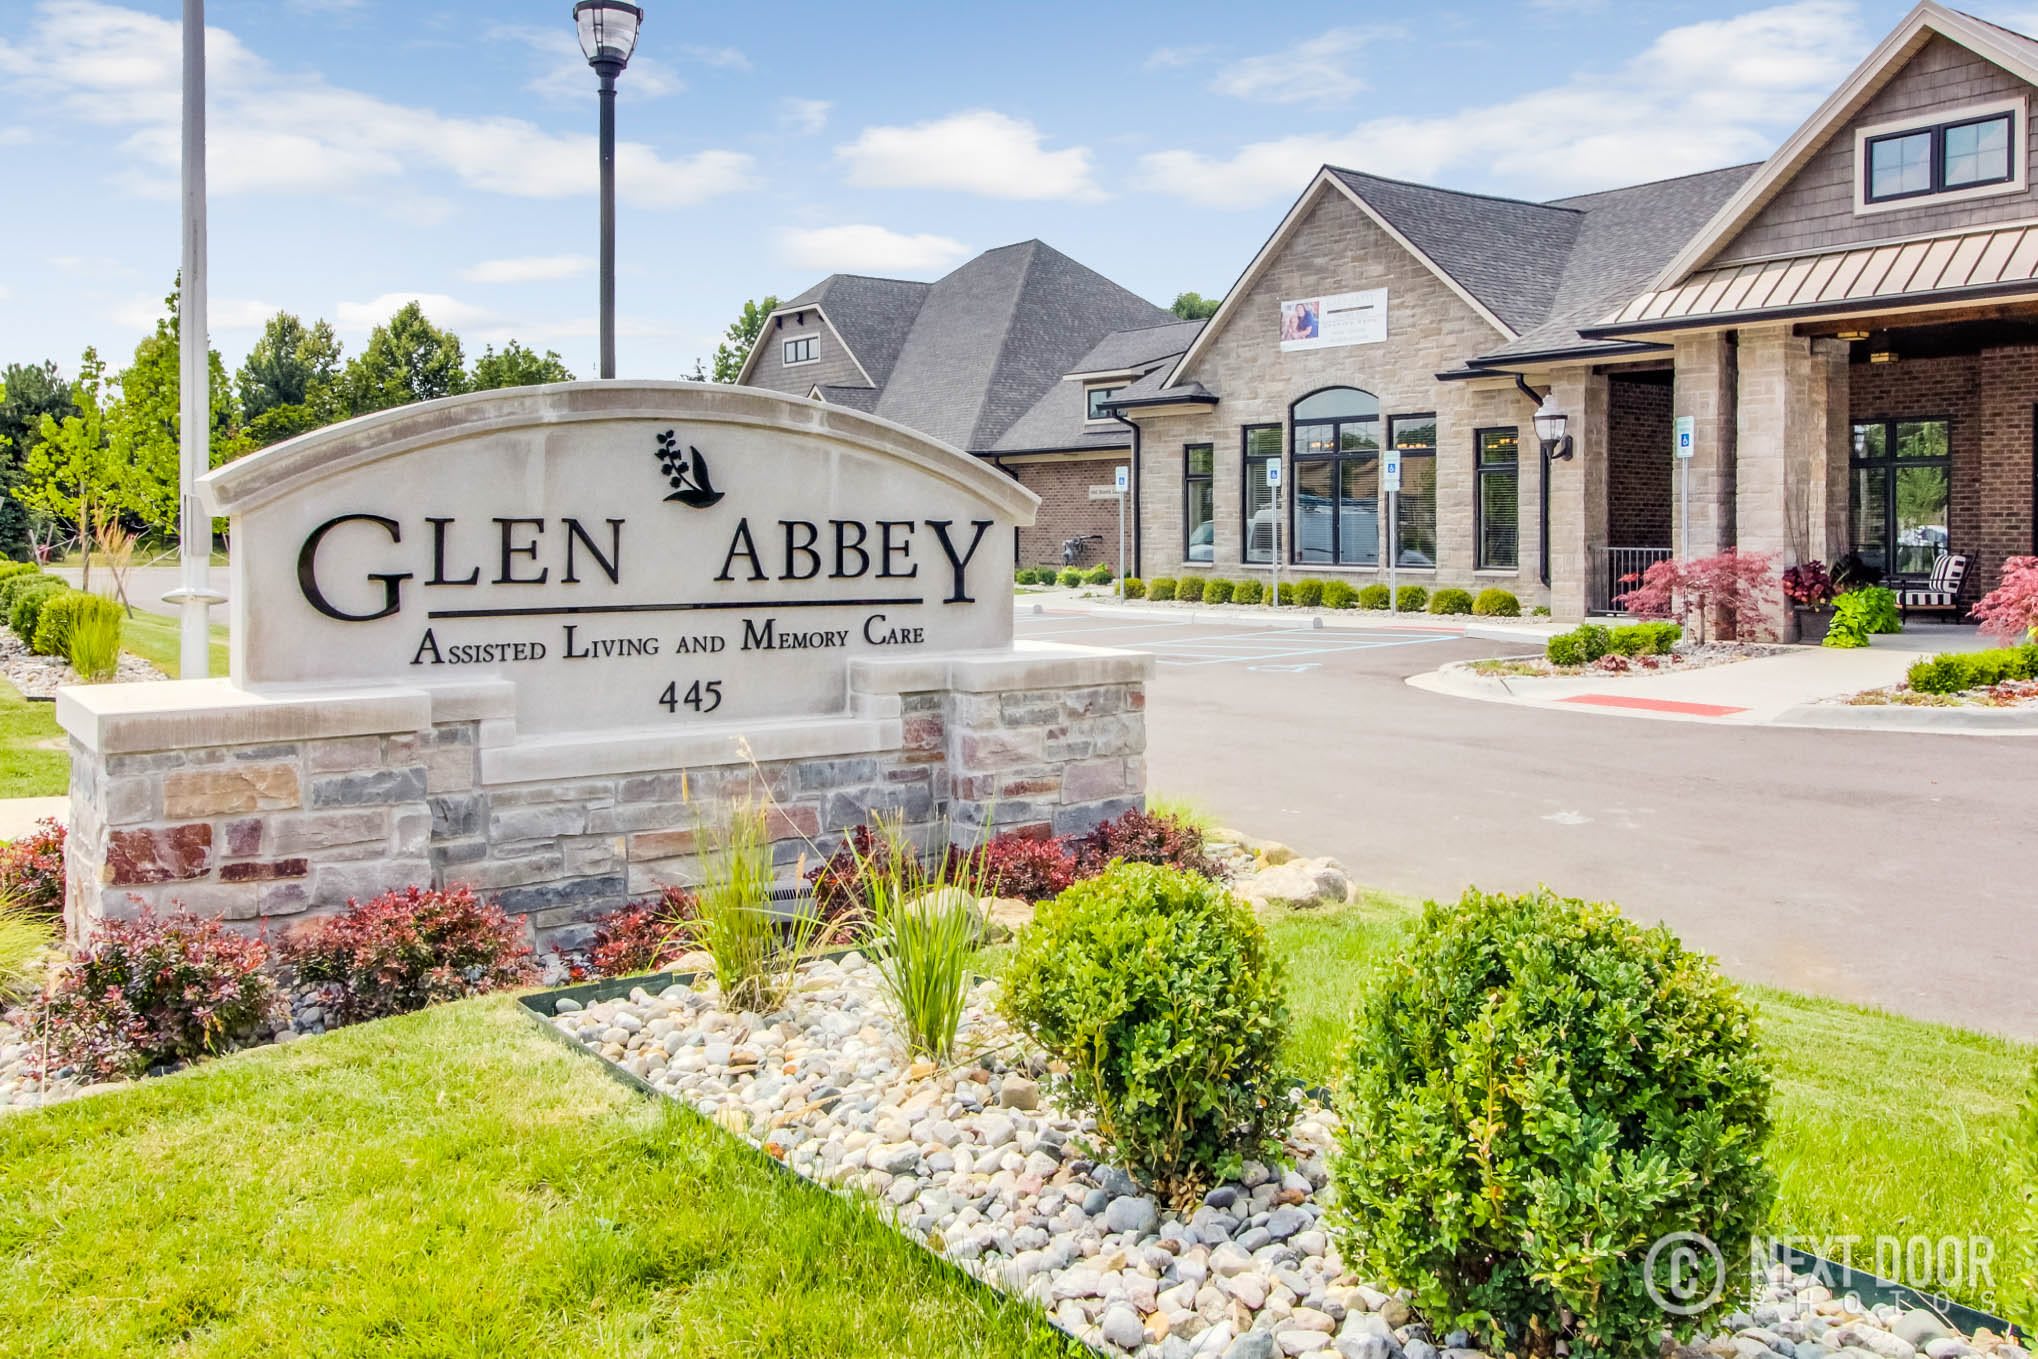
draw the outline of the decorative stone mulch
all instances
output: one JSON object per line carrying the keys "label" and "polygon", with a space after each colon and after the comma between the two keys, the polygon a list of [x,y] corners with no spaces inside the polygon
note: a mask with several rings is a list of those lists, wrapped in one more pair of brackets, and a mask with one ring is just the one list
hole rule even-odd
{"label": "decorative stone mulch", "polygon": [[[31,698],[53,698],[58,687],[82,683],[79,677],[66,660],[33,654],[11,629],[0,626],[0,673],[25,696]],[[130,653],[122,652],[114,680],[120,682],[167,680],[167,675],[151,663]]]}
{"label": "decorative stone mulch", "polygon": [[1912,690],[1904,684],[1869,690],[1823,702],[1855,706],[1893,706],[1947,708],[2013,709],[2038,707],[2038,681],[2008,681],[2001,684],[1949,694],[1925,693]]}
{"label": "decorative stone mulch", "polygon": [[1733,642],[1703,643],[1680,643],[1669,654],[1650,656],[1630,656],[1608,655],[1584,666],[1558,666],[1541,657],[1501,658],[1454,663],[1445,669],[1465,669],[1482,676],[1506,678],[1592,678],[1611,676],[1680,673],[1787,653],[1795,649],[1778,645]]}
{"label": "decorative stone mulch", "polygon": [[[1249,1162],[1239,1180],[1217,1186],[1186,1216],[1169,1209],[1100,1157],[1092,1125],[1060,1113],[1042,1089],[1048,1065],[994,1014],[992,982],[972,991],[957,1044],[970,1057],[951,1067],[907,1060],[872,967],[854,954],[803,965],[795,993],[781,1011],[756,1015],[720,1009],[712,983],[671,985],[585,1006],[563,997],[552,1022],[566,1034],[816,1182],[866,1197],[902,1230],[985,1281],[1039,1303],[1068,1331],[1109,1353],[1168,1359],[1312,1356],[1370,1359],[1479,1359],[1463,1334],[1435,1335],[1400,1296],[1347,1273],[1323,1217],[1336,1114],[1300,1098],[1286,1146],[1292,1169]],[[1993,1355],[2015,1359],[2023,1352],[1986,1335],[1960,1341],[1928,1315],[1866,1310],[1779,1270],[1727,1333],[1682,1353],[1734,1359]]]}

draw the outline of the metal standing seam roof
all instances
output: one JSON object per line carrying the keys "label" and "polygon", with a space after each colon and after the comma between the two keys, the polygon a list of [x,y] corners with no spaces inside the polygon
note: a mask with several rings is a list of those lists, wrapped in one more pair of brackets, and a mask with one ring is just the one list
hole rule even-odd
{"label": "metal standing seam roof", "polygon": [[1888,304],[1954,300],[1966,294],[2038,286],[2038,226],[2025,224],[1986,228],[1909,241],[1854,246],[1811,255],[1724,265],[1697,273],[1671,288],[1643,292],[1597,325],[1582,328],[1587,335],[1647,332],[1652,329],[1689,327],[1732,318],[1756,319],[1824,310],[1865,310]]}

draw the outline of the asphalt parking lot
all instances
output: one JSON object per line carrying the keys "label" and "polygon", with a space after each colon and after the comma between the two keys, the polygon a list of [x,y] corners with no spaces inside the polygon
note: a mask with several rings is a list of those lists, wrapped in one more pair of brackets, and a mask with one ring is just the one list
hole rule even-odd
{"label": "asphalt parking lot", "polygon": [[1228,824],[1343,860],[1359,882],[1414,896],[1455,895],[1467,885],[1521,890],[1543,882],[1569,894],[1615,900],[1637,916],[1664,919],[1692,945],[1716,954],[1732,975],[2038,1040],[2038,922],[2027,871],[2038,830],[2027,810],[2034,746],[2006,738],[1702,725],[1481,703],[1409,688],[1406,677],[1451,661],[1529,650],[1447,634],[1209,625],[1062,611],[1018,615],[1017,636],[1150,651],[1158,662],[1148,704],[1150,789],[1194,801]]}

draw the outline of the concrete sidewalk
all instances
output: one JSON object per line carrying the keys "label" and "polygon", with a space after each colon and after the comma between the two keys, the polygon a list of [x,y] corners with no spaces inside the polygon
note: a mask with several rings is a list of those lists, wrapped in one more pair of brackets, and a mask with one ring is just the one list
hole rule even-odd
{"label": "concrete sidewalk", "polygon": [[1405,630],[1414,633],[1523,644],[1540,648],[1550,637],[1571,627],[1543,618],[1486,618],[1474,616],[1257,605],[1210,605],[1173,602],[1121,601],[1107,593],[1108,587],[1063,590],[1057,587],[1014,597],[1017,612],[1078,610],[1093,616],[1220,626],[1262,626],[1297,629]]}
{"label": "concrete sidewalk", "polygon": [[10,842],[30,833],[38,821],[49,817],[68,824],[69,810],[68,796],[0,799],[0,842]]}

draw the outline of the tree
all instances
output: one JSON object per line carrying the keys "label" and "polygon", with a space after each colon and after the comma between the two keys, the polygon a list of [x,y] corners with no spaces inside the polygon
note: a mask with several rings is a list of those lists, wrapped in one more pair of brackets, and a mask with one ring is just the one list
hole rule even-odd
{"label": "tree", "polygon": [[457,335],[434,326],[424,314],[420,304],[413,300],[399,309],[386,325],[374,328],[362,352],[347,363],[341,382],[348,414],[359,415],[456,394],[467,389],[463,350]]}
{"label": "tree", "polygon": [[341,347],[330,324],[321,318],[308,329],[297,315],[280,310],[265,326],[235,378],[244,416],[251,421],[279,406],[311,406],[317,389],[331,385],[341,372]]}
{"label": "tree", "polygon": [[104,366],[95,349],[87,347],[81,359],[79,379],[71,386],[71,414],[42,414],[33,445],[23,463],[21,479],[11,493],[29,512],[69,524],[82,524],[102,492],[110,470],[103,408]]}
{"label": "tree", "polygon": [[[181,415],[180,411],[181,341],[180,290],[165,298],[166,315],[157,322],[154,332],[137,345],[132,363],[118,377],[119,397],[106,406],[105,423],[113,470],[104,500],[126,517],[162,538],[176,540],[181,532]],[[223,361],[215,349],[208,353],[210,410],[208,467],[218,467],[247,451],[251,445],[239,429],[238,409]]]}
{"label": "tree", "polygon": [[548,350],[541,356],[511,338],[499,354],[490,344],[475,361],[468,389],[478,391],[539,384],[574,381],[574,377],[555,351]]}
{"label": "tree", "polygon": [[1222,298],[1207,299],[1195,291],[1179,292],[1170,309],[1183,320],[1202,320],[1213,316],[1222,304]]}
{"label": "tree", "polygon": [[779,305],[778,299],[773,295],[760,300],[745,301],[740,317],[727,328],[724,342],[718,345],[714,356],[712,380],[719,383],[734,383],[762,329],[765,320]]}
{"label": "tree", "polygon": [[0,371],[0,552],[11,558],[25,558],[29,547],[28,510],[12,493],[21,484],[27,457],[41,437],[41,420],[46,415],[60,419],[75,412],[70,386],[64,382],[54,360],[38,365],[13,364]]}

